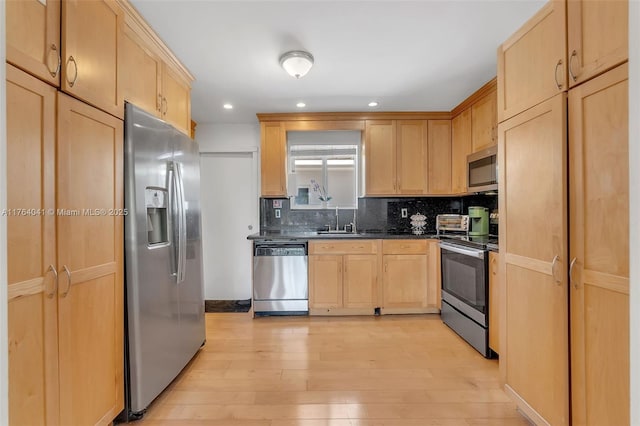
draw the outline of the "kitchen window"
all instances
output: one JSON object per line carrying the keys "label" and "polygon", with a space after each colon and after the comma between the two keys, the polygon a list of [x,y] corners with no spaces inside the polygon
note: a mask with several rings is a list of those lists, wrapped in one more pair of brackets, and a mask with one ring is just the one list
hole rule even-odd
{"label": "kitchen window", "polygon": [[329,131],[319,132],[311,131],[309,132],[288,132],[287,136],[288,144],[288,186],[291,199],[291,208],[296,209],[310,209],[337,208],[352,209],[357,208],[360,145],[361,131]]}

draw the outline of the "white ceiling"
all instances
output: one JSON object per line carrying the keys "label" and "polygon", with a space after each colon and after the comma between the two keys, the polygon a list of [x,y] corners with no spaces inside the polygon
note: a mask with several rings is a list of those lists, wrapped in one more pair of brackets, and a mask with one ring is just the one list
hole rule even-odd
{"label": "white ceiling", "polygon": [[[131,0],[135,7],[194,75],[196,79],[192,87],[192,118],[199,123],[255,123],[257,112],[382,111],[448,111],[496,75],[496,48],[544,4],[545,0],[389,1],[324,1],[320,0],[250,1]],[[297,81],[279,66],[279,55],[289,50],[308,50],[315,58],[315,63],[308,75]],[[366,105],[376,99],[380,104],[375,110]],[[300,100],[308,105],[303,110],[295,107]],[[224,110],[222,104],[233,103],[233,110]]]}

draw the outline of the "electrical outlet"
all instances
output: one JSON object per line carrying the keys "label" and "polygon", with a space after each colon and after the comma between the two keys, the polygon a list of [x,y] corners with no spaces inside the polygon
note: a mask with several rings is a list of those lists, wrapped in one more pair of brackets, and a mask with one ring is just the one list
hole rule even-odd
{"label": "electrical outlet", "polygon": [[401,211],[401,217],[403,218],[407,218],[408,216],[408,209],[406,208],[402,208]]}
{"label": "electrical outlet", "polygon": [[275,218],[281,218],[281,211],[280,209],[276,209],[275,212]]}

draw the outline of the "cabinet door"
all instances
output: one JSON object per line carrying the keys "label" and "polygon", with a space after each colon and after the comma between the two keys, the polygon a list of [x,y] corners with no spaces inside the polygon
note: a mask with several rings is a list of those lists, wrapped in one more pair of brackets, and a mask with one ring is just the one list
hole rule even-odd
{"label": "cabinet door", "polygon": [[398,194],[417,195],[423,194],[427,192],[426,178],[427,153],[426,132],[426,121],[418,120],[405,120],[396,122],[397,164],[397,190]]}
{"label": "cabinet door", "polygon": [[429,194],[437,195],[442,194],[451,194],[451,120],[428,120],[428,182]]}
{"label": "cabinet door", "polygon": [[[123,408],[123,350],[123,215],[117,210],[123,208],[123,126],[122,121],[61,93],[58,97],[58,164],[57,201],[58,257],[60,284],[58,300],[59,320],[60,424],[84,425],[109,423]],[[82,209],[103,209],[104,214],[88,215]]]}
{"label": "cabinet door", "polygon": [[571,323],[572,409],[574,423],[580,425],[629,424],[629,213],[628,124],[628,65],[625,64],[569,91],[570,194],[570,224],[572,269],[571,274]]}
{"label": "cabinet door", "polygon": [[35,0],[14,0],[6,2],[6,61],[20,68],[55,86],[60,86],[60,63],[61,59],[60,42],[60,0],[43,1]]}
{"label": "cabinet door", "polygon": [[427,255],[384,255],[383,258],[383,308],[420,308],[428,306],[427,295]]}
{"label": "cabinet door", "polygon": [[190,88],[188,83],[178,76],[178,74],[165,64],[163,68],[164,71],[162,75],[163,99],[162,111],[164,119],[178,129],[188,135],[190,134],[191,111],[190,110]]}
{"label": "cabinet door", "polygon": [[286,133],[280,122],[270,123],[261,123],[261,190],[263,197],[286,197],[285,170],[286,146]]}
{"label": "cabinet door", "polygon": [[504,43],[498,49],[497,93],[498,97],[498,121],[501,122],[567,89],[566,44],[566,0],[551,0]]}
{"label": "cabinet door", "polygon": [[339,308],[343,306],[342,302],[343,294],[343,260],[341,255],[313,255],[309,257],[309,305],[310,309],[318,308],[322,309]]}
{"label": "cabinet door", "polygon": [[521,409],[537,424],[569,425],[568,307],[567,216],[566,95],[560,94],[499,125],[499,169],[502,175],[499,184],[501,266],[499,274],[506,283],[506,340],[501,347],[501,367],[506,369],[506,388],[509,393],[515,393]]}
{"label": "cabinet door", "polygon": [[56,89],[13,67],[8,64],[6,89],[7,135],[7,209],[33,209],[30,214],[7,214],[8,313],[9,423],[17,425],[34,425],[57,424],[58,414],[58,343],[56,280],[55,222],[55,107]]}
{"label": "cabinet door", "polygon": [[384,195],[395,194],[397,190],[396,175],[396,122],[393,120],[368,120],[365,124],[365,146],[364,153],[365,159],[366,191],[367,195]]}
{"label": "cabinet door", "polygon": [[378,291],[377,284],[377,274],[378,264],[376,255],[345,255],[343,258],[344,265],[343,296],[343,306],[346,308],[371,308],[373,314],[373,310],[377,305],[377,295]]}
{"label": "cabinet door", "polygon": [[568,0],[567,13],[568,31],[569,81],[571,88],[623,62],[628,59],[628,12],[629,2],[625,0],[601,1],[577,0]]}
{"label": "cabinet door", "polygon": [[472,152],[477,152],[497,144],[496,136],[497,126],[497,117],[496,92],[491,92],[475,103],[471,106],[472,126]]}
{"label": "cabinet door", "polygon": [[452,150],[451,154],[452,158],[451,168],[452,182],[452,194],[461,194],[467,192],[467,157],[471,152],[472,141],[471,132],[471,110],[470,107],[452,119]]}
{"label": "cabinet door", "polygon": [[489,346],[494,352],[499,353],[499,326],[499,291],[498,258],[498,254],[494,252],[490,252],[489,255]]}
{"label": "cabinet door", "polygon": [[123,118],[124,109],[118,82],[118,52],[123,14],[115,0],[97,0],[93,1],[77,0],[65,0],[62,4],[62,33],[63,59],[61,88],[66,92],[117,117]]}
{"label": "cabinet door", "polygon": [[160,117],[163,105],[161,93],[162,71],[162,62],[148,50],[129,27],[125,26],[120,50],[121,56],[121,65],[119,69],[123,98],[148,112]]}

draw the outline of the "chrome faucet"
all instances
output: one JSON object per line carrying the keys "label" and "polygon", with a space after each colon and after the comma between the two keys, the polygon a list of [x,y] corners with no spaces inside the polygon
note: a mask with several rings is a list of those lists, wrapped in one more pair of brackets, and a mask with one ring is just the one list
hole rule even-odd
{"label": "chrome faucet", "polygon": [[339,230],[339,209],[337,205],[336,208],[336,231]]}

